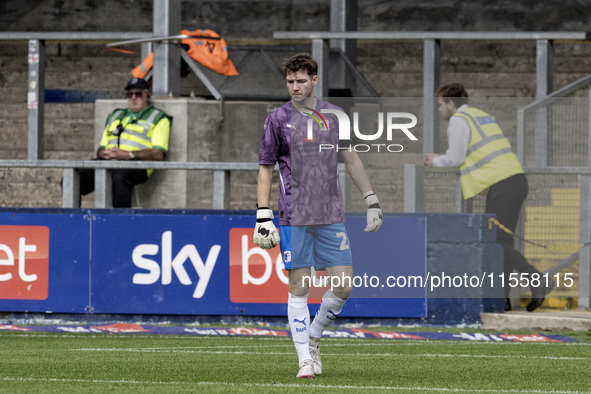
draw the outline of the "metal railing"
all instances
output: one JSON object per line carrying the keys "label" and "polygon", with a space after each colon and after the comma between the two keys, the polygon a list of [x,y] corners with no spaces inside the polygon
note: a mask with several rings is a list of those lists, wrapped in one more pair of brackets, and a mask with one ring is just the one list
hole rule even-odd
{"label": "metal railing", "polygon": [[118,40],[135,39],[153,34],[149,32],[128,33],[120,32],[99,33],[95,32],[4,32],[0,34],[0,41],[28,41],[28,73],[27,96],[28,120],[28,132],[27,155],[28,160],[43,160],[44,152],[43,142],[44,138],[45,69],[45,51],[46,41],[59,41],[106,42]]}
{"label": "metal railing", "polygon": [[424,99],[423,116],[423,153],[439,152],[438,121],[439,116],[437,112],[436,102],[433,98],[436,90],[440,85],[440,74],[441,40],[454,40],[493,41],[501,43],[514,41],[536,41],[536,98],[542,98],[548,95],[552,90],[553,41],[589,41],[589,34],[585,32],[428,32],[367,32],[357,31],[341,32],[319,31],[279,31],[273,33],[273,38],[284,40],[306,40],[311,41],[312,56],[319,62],[318,83],[316,87],[317,95],[326,97],[329,70],[327,54],[330,40],[358,40],[423,41],[423,95]]}
{"label": "metal railing", "polygon": [[[578,304],[580,309],[589,309],[591,297],[591,189],[591,167],[523,167],[530,184],[530,194],[524,205],[524,212],[521,218],[522,223],[516,233],[522,241],[516,240],[529,261],[535,260],[537,268],[552,275],[574,265],[578,260]],[[408,213],[437,211],[462,213],[471,212],[484,212],[484,196],[477,196],[467,201],[463,201],[459,180],[459,171],[457,167],[425,167],[421,165],[404,165],[404,212]],[[525,221],[531,221],[531,236],[541,237],[541,241],[531,242],[523,227]],[[565,193],[560,192],[566,191],[570,199],[565,198]],[[544,226],[552,227],[546,232]],[[532,218],[528,217],[528,210]]]}
{"label": "metal railing", "polygon": [[[167,170],[186,170],[213,171],[213,209],[230,209],[230,195],[231,173],[235,171],[258,171],[259,163],[233,162],[183,162],[161,161],[114,161],[92,160],[40,160],[36,161],[22,160],[0,160],[0,168],[63,168],[62,195],[62,208],[76,208],[80,206],[80,187],[79,170],[84,169],[95,169],[95,208],[112,208],[111,169],[144,169]],[[339,180],[342,186],[346,184],[345,166],[341,162],[338,166]],[[344,187],[344,199],[347,200],[347,193]]]}
{"label": "metal railing", "polygon": [[[559,162],[567,162],[571,165],[591,165],[591,113],[589,109],[591,93],[591,74],[590,74],[560,89],[545,97],[519,109],[517,113],[517,155],[522,163],[539,166],[566,165]],[[554,144],[555,138],[560,138],[560,144]],[[525,140],[529,142],[526,146]]]}

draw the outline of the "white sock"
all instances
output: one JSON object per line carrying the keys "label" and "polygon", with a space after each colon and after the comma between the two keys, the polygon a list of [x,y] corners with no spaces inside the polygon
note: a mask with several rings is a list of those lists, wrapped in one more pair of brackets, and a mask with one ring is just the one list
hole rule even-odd
{"label": "white sock", "polygon": [[310,315],[308,305],[307,303],[308,295],[302,296],[296,296],[289,293],[288,298],[288,316],[289,324],[293,340],[300,364],[307,359],[312,359],[309,350],[309,335],[308,331],[310,326]]}
{"label": "white sock", "polygon": [[310,327],[310,336],[316,338],[321,338],[325,328],[332,323],[341,312],[344,304],[346,300],[344,300],[338,297],[330,290],[328,290],[323,297],[318,311]]}

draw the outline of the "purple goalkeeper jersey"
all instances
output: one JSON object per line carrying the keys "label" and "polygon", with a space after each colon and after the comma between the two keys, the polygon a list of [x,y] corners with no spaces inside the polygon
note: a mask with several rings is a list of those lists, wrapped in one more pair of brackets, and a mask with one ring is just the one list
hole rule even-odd
{"label": "purple goalkeeper jersey", "polygon": [[338,120],[335,114],[320,114],[322,109],[343,110],[325,101],[318,100],[314,111],[305,108],[302,113],[289,102],[270,114],[266,119],[261,143],[259,165],[275,165],[278,161],[280,173],[279,198],[279,225],[310,225],[344,223],[344,211],[342,195],[338,177]]}

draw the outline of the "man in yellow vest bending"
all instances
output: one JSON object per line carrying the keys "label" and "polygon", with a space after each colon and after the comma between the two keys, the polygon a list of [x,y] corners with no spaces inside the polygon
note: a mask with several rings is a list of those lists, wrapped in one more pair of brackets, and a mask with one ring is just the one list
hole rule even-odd
{"label": "man in yellow vest bending", "polygon": [[[127,84],[125,88],[129,108],[115,110],[107,118],[106,125],[97,152],[97,159],[102,160],[139,160],[156,161],[163,160],[169,149],[169,139],[172,117],[152,106],[149,101],[151,91],[148,82],[140,78],[133,78]],[[112,194],[113,208],[126,208],[131,207],[132,191],[135,185],[145,183],[153,171],[150,169],[115,169],[111,171],[112,177]],[[80,194],[84,195],[94,191],[94,169],[85,169],[80,172]]]}
{"label": "man in yellow vest bending", "polygon": [[[498,221],[514,233],[517,224],[521,207],[528,193],[528,184],[521,165],[516,155],[512,152],[510,144],[494,118],[486,112],[467,105],[468,95],[462,84],[453,83],[439,88],[436,93],[439,104],[439,111],[445,120],[449,120],[449,125],[447,130],[449,146],[445,154],[427,154],[423,165],[440,167],[459,166],[461,187],[464,200],[479,194],[486,194],[486,213],[495,213]],[[513,270],[528,274],[530,281],[533,274],[541,275],[539,271],[527,262],[524,256],[515,249],[513,235],[497,227],[497,242],[501,244],[504,250],[505,292],[505,310],[512,310],[508,296],[509,288],[509,275]],[[532,298],[526,309],[531,312],[541,305],[553,286],[545,287],[543,278],[539,277],[541,286],[532,287]]]}

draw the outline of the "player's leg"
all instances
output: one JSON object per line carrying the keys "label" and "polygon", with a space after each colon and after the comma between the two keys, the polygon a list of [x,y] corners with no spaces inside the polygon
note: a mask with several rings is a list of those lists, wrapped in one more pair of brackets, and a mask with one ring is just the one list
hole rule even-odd
{"label": "player's leg", "polygon": [[292,269],[288,271],[289,284],[288,305],[288,316],[289,324],[300,367],[297,377],[314,377],[313,361],[309,349],[309,335],[308,331],[310,326],[310,314],[307,301],[308,299],[309,285],[304,282],[308,282],[304,278],[309,278],[311,274],[311,267]]}
{"label": "player's leg", "polygon": [[326,291],[322,298],[321,303],[310,329],[310,336],[317,338],[321,337],[323,332],[326,327],[333,323],[341,312],[344,305],[352,290],[352,266],[337,266],[335,267],[326,267],[326,271],[329,278],[334,276],[340,279],[334,283],[340,282],[344,278],[346,283],[332,288]]}
{"label": "player's leg", "polygon": [[352,262],[347,233],[343,224],[326,226],[316,233],[316,259],[319,265],[323,265],[332,287],[323,295],[319,309],[310,327],[310,352],[315,364],[315,373],[318,375],[322,373],[322,366],[319,347],[323,331],[331,324],[341,312],[345,302],[352,292],[353,273]]}
{"label": "player's leg", "polygon": [[[352,291],[352,286],[345,284],[326,291],[322,298],[320,306],[310,327],[310,353],[315,364],[314,371],[316,375],[322,374],[322,366],[319,347],[323,331],[334,321],[341,312],[346,300]],[[339,266],[335,267],[326,267],[327,275],[329,278],[333,275],[339,280],[335,282],[342,281],[344,277],[346,283],[352,283],[352,266]]]}
{"label": "player's leg", "polygon": [[288,272],[288,321],[294,344],[298,357],[299,371],[296,376],[302,378],[306,377],[310,378],[314,378],[313,362],[309,350],[309,339],[308,332],[310,324],[310,314],[307,302],[310,283],[311,269],[312,262],[307,259],[304,247],[305,229],[300,227],[282,226],[279,228],[281,240],[280,244],[285,268]]}

